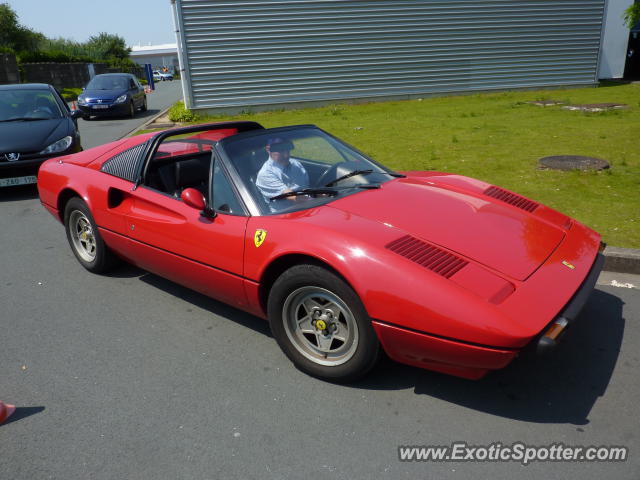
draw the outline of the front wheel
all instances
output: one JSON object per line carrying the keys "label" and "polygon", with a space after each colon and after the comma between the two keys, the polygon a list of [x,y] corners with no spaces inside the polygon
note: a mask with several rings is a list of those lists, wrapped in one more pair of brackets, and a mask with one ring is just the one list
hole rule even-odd
{"label": "front wheel", "polygon": [[107,271],[113,267],[117,260],[115,256],[108,248],[105,244],[99,232],[94,220],[88,207],[82,199],[75,197],[70,200],[66,205],[64,213],[64,223],[68,241],[74,254],[83,267],[94,273],[102,273]]}
{"label": "front wheel", "polygon": [[145,95],[141,109],[142,112],[144,112],[148,110],[147,100],[146,95]]}
{"label": "front wheel", "polygon": [[275,282],[268,298],[268,313],[272,332],[282,350],[297,368],[313,376],[336,382],[351,382],[365,375],[376,364],[380,349],[378,340],[365,309],[357,295],[346,282],[332,272],[316,265],[297,265],[284,272]]}
{"label": "front wheel", "polygon": [[129,111],[128,115],[130,118],[134,118],[135,116],[135,108],[133,100],[132,100],[129,105]]}

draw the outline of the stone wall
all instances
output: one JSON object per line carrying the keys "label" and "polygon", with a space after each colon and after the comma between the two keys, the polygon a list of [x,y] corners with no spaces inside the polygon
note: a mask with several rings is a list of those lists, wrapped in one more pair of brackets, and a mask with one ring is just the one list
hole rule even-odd
{"label": "stone wall", "polygon": [[7,84],[20,83],[20,78],[19,71],[15,55],[7,53],[2,53],[0,56],[0,84]]}
{"label": "stone wall", "polygon": [[86,63],[22,63],[21,66],[24,72],[24,82],[29,83],[47,83],[52,85],[59,89],[67,87],[83,87],[89,80],[89,73]]}
{"label": "stone wall", "polygon": [[[85,63],[23,63],[21,66],[24,72],[24,82],[31,83],[46,83],[54,85],[57,89],[68,88],[77,88],[84,87],[90,79],[89,68],[89,64]],[[94,63],[95,74],[110,73],[117,73],[122,70],[110,68],[105,64]],[[142,72],[135,68],[134,71],[128,72],[140,76]]]}

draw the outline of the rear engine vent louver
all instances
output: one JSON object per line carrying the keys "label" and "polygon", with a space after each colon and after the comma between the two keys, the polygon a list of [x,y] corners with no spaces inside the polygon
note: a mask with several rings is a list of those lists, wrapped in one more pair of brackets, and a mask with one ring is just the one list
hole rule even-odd
{"label": "rear engine vent louver", "polygon": [[514,194],[495,186],[491,186],[484,191],[484,195],[494,198],[529,212],[533,212],[539,205],[538,203],[527,199],[519,195]]}
{"label": "rear engine vent louver", "polygon": [[387,244],[386,248],[446,278],[450,278],[452,276],[468,264],[468,262],[440,248],[411,236],[407,235]]}

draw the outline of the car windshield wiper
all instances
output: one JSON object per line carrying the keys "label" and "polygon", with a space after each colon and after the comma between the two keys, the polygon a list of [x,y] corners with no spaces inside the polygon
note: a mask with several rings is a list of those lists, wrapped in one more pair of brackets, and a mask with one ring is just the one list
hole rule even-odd
{"label": "car windshield wiper", "polygon": [[269,200],[272,201],[293,196],[297,196],[311,194],[318,194],[335,195],[338,193],[336,190],[327,188],[308,188],[300,190],[286,192],[275,196]]}
{"label": "car windshield wiper", "polygon": [[397,178],[406,178],[406,175],[394,172],[380,172]]}
{"label": "car windshield wiper", "polygon": [[0,122],[5,122],[24,121],[29,121],[46,120],[51,118],[43,118],[23,117],[18,117],[16,118],[12,118],[4,120],[0,120]]}
{"label": "car windshield wiper", "polygon": [[330,187],[338,183],[343,180],[357,175],[368,174],[373,173],[373,169],[366,169],[362,170],[355,170],[339,177],[336,179],[326,184],[325,183],[325,187]]}

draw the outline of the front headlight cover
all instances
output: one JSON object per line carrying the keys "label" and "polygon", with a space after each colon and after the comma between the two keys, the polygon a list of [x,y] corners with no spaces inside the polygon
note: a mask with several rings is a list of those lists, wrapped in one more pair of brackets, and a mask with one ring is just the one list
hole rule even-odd
{"label": "front headlight cover", "polygon": [[68,149],[71,145],[73,141],[72,136],[67,136],[51,144],[38,154],[49,154],[62,152]]}
{"label": "front headlight cover", "polygon": [[126,102],[127,100],[128,95],[126,94],[124,94],[117,98],[114,103],[118,104]]}
{"label": "front headlight cover", "polygon": [[84,97],[80,96],[79,96],[77,101],[78,105],[87,105],[87,103],[88,103]]}

